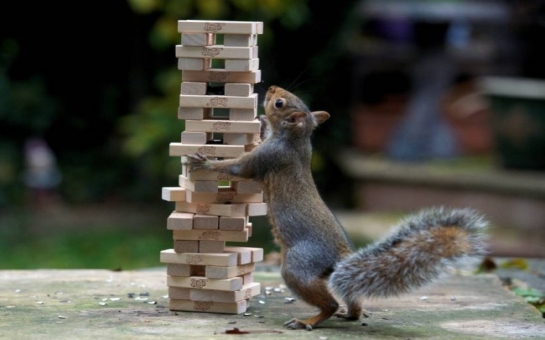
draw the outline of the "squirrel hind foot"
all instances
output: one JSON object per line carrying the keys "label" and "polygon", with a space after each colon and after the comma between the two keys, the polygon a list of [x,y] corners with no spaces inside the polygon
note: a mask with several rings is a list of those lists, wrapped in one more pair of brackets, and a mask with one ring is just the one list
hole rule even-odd
{"label": "squirrel hind foot", "polygon": [[363,318],[367,318],[371,316],[371,312],[368,311],[360,307],[354,307],[351,309],[345,306],[341,306],[338,311],[334,314],[335,317],[342,318],[348,321],[353,321],[358,320],[363,317]]}
{"label": "squirrel hind foot", "polygon": [[296,318],[293,318],[289,320],[285,322],[284,322],[283,326],[284,326],[291,329],[305,329],[309,331],[313,331],[313,326],[305,321],[300,320]]}

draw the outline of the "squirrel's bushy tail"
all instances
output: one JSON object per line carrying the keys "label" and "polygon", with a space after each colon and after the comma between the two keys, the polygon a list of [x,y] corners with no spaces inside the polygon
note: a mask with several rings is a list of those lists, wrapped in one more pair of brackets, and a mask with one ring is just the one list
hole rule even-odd
{"label": "squirrel's bushy tail", "polygon": [[471,256],[485,255],[484,229],[488,226],[483,217],[469,209],[455,209],[433,208],[408,217],[403,221],[394,232],[385,239],[365,248],[361,249],[338,263],[329,280],[329,287],[341,298],[347,303],[353,303],[364,297],[385,297],[401,294],[426,284],[439,277],[453,262]]}

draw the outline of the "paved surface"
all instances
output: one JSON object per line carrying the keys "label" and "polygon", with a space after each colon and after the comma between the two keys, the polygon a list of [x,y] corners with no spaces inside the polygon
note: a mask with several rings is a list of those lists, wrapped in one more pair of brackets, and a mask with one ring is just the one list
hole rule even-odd
{"label": "paved surface", "polygon": [[[368,301],[365,306],[373,315],[369,318],[354,323],[332,318],[313,331],[285,329],[281,324],[293,316],[308,317],[316,311],[298,300],[287,304],[290,292],[284,288],[276,267],[262,267],[255,274],[255,280],[262,283],[262,295],[253,298],[246,315],[231,315],[204,313],[174,312],[168,310],[165,268],[143,271],[115,272],[104,270],[12,270],[0,271],[0,339],[177,339],[187,337],[202,339],[240,339],[242,334],[227,334],[238,330],[253,339],[284,339],[295,336],[302,339],[493,339],[545,339],[545,321],[534,307],[504,287],[496,274],[473,275],[468,272],[459,272],[450,276],[441,283],[395,299]],[[266,288],[270,288],[270,295],[265,294]]]}

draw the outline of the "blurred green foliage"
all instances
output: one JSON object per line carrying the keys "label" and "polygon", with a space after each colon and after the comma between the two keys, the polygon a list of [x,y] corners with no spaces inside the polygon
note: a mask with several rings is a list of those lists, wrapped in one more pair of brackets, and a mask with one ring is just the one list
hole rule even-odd
{"label": "blurred green foliage", "polygon": [[[32,193],[25,189],[22,177],[25,168],[24,143],[28,138],[39,137],[47,141],[56,155],[62,175],[59,191],[65,203],[83,203],[114,199],[147,201],[157,198],[161,187],[176,184],[180,169],[180,159],[168,155],[168,144],[179,140],[185,124],[176,117],[181,79],[173,49],[181,41],[176,22],[181,19],[259,21],[264,22],[264,34],[259,36],[260,60],[264,83],[256,85],[256,91],[262,94],[269,85],[276,84],[295,90],[309,103],[338,115],[318,131],[327,138],[317,138],[314,168],[323,175],[317,177],[318,181],[327,182],[328,156],[323,150],[332,150],[331,145],[346,138],[345,126],[334,125],[344,121],[342,115],[350,91],[344,86],[332,86],[336,81],[346,82],[346,62],[337,60],[344,52],[341,45],[355,0],[342,0],[332,9],[329,4],[300,0],[129,0],[115,3],[95,3],[79,16],[63,16],[46,4],[37,5],[36,11],[27,15],[26,21],[37,26],[8,24],[0,25],[0,207],[25,204]],[[66,29],[47,26],[48,40],[35,40],[35,32],[43,23],[58,19],[65,27],[78,27],[81,39],[68,37]],[[86,18],[99,18],[100,26],[82,25]],[[19,3],[16,7],[23,14],[25,6]],[[336,72],[339,64],[345,66]]]}
{"label": "blurred green foliage", "polygon": [[[140,165],[144,167],[143,171],[155,178],[176,179],[180,172],[180,162],[178,158],[165,159],[168,143],[180,140],[180,134],[184,128],[184,122],[175,120],[181,78],[180,73],[174,64],[170,67],[163,70],[158,70],[155,83],[155,87],[159,90],[160,95],[143,99],[138,106],[133,114],[123,117],[119,123],[119,129],[125,138],[123,144],[125,152],[134,157],[142,159]],[[162,1],[154,0],[128,0],[131,7],[135,12],[145,15],[155,13],[159,15],[149,34],[149,44],[158,50],[171,50],[180,40],[180,34],[177,30],[177,20],[184,18],[216,20],[263,20],[266,27],[271,21],[278,20],[288,28],[295,29],[306,22],[309,15],[309,8],[306,0],[291,0],[287,1],[269,0],[250,1],[246,0],[230,0],[186,1],[166,0]],[[271,42],[271,38],[264,41],[260,35],[260,49],[267,49]]]}

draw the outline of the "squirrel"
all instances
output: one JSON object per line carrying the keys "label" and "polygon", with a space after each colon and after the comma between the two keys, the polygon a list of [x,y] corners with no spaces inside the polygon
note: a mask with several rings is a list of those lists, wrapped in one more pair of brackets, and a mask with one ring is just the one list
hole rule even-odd
{"label": "squirrel", "polygon": [[[311,136],[314,129],[330,117],[329,113],[324,111],[311,112],[303,101],[294,94],[278,86],[270,86],[264,100],[265,115],[262,119],[267,126],[264,140],[255,148],[237,158],[220,160],[210,159],[201,153],[189,154],[184,164],[191,170],[204,169],[225,173],[261,182],[268,207],[268,214],[274,238],[281,251],[281,275],[286,285],[294,295],[320,310],[318,314],[305,320],[294,318],[284,323],[287,328],[311,330],[319,324],[335,315],[351,321],[370,316],[362,307],[362,300],[367,297],[386,297],[408,292],[436,279],[449,268],[449,263],[469,257],[485,254],[485,230],[487,223],[482,216],[469,208],[451,209],[436,207],[426,209],[406,218],[394,232],[381,241],[358,250],[354,250],[345,230],[323,201],[316,187],[311,170],[312,145]],[[339,299],[347,304],[345,310],[339,308]]]}

